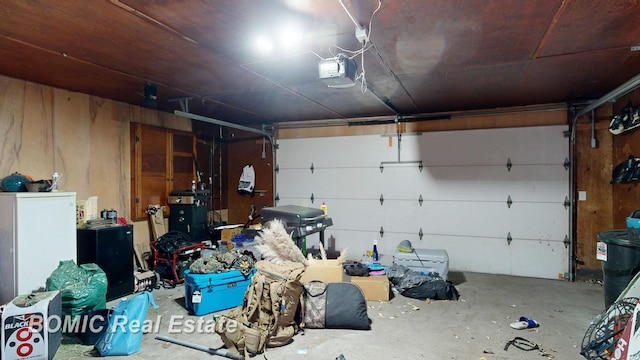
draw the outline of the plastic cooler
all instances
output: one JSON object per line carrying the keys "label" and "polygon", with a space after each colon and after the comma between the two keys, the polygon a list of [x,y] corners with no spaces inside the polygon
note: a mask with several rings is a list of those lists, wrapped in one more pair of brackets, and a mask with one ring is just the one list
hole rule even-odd
{"label": "plastic cooler", "polygon": [[433,272],[437,272],[442,278],[446,280],[448,279],[449,266],[449,259],[446,250],[436,249],[413,249],[413,252],[403,252],[396,250],[394,257],[394,264],[405,266],[412,270],[420,272],[426,275]]}
{"label": "plastic cooler", "polygon": [[231,270],[223,273],[207,274],[192,274],[188,269],[185,273],[185,297],[187,310],[198,316],[242,305],[244,299],[244,295],[253,275],[255,269],[247,276],[243,275],[239,270]]}

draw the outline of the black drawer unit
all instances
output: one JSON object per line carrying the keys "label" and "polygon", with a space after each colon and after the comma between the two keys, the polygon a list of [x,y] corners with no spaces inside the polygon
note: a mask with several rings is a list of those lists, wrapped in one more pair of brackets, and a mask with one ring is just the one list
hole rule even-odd
{"label": "black drawer unit", "polygon": [[170,209],[169,226],[169,231],[179,231],[188,235],[191,239],[192,243],[198,243],[202,241],[211,239],[207,230],[208,222],[208,202],[209,190],[185,190],[181,191],[173,191],[169,194],[168,203]]}
{"label": "black drawer unit", "polygon": [[108,301],[134,293],[134,261],[133,238],[133,225],[114,225],[95,228],[83,229],[77,229],[77,258],[78,264],[95,263],[106,273],[108,284],[106,299]]}

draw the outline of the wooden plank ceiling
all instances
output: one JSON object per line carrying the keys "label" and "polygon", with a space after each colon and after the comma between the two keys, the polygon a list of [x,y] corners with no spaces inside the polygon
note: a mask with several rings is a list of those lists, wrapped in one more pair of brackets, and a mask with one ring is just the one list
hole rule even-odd
{"label": "wooden plank ceiling", "polygon": [[[183,109],[179,99],[187,99],[189,112],[225,121],[254,126],[278,122],[416,115],[554,103],[581,103],[598,98],[640,73],[640,51],[633,51],[640,43],[640,2],[628,0],[545,0],[541,1],[499,0],[397,0],[380,2],[376,0],[270,0],[171,0],[73,0],[57,1],[5,1],[0,4],[0,74],[170,112]],[[340,89],[330,88],[318,78],[318,62],[341,53],[354,58],[360,78],[354,86]],[[274,39],[285,25],[295,27],[299,42],[290,36],[286,46],[275,42],[270,52],[259,52],[254,43],[258,35]],[[362,45],[355,37],[355,26],[343,4],[370,36],[361,55]],[[158,101],[156,106],[144,105],[144,87],[148,82],[157,88]]]}

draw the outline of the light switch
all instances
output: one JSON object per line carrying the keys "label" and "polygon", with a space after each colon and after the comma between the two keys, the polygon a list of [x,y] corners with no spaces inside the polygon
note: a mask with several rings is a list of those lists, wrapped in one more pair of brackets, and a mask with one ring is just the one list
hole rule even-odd
{"label": "light switch", "polygon": [[587,196],[586,191],[579,191],[578,194],[578,200],[581,201],[586,201]]}

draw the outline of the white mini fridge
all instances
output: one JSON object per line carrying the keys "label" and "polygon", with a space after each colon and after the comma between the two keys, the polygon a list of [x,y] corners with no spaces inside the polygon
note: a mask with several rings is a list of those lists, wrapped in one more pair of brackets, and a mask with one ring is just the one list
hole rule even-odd
{"label": "white mini fridge", "polygon": [[72,260],[76,263],[76,192],[0,192],[0,304],[7,303],[19,295],[29,294],[34,291],[45,288],[47,279],[62,260]]}

